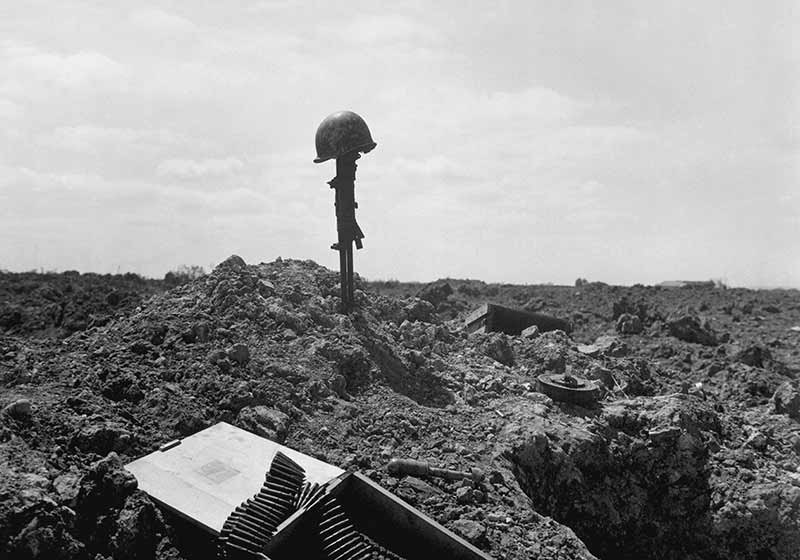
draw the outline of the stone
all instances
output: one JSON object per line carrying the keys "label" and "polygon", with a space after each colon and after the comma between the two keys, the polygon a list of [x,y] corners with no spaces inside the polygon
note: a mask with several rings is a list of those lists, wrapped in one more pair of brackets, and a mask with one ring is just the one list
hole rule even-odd
{"label": "stone", "polygon": [[667,327],[671,335],[680,340],[693,343],[697,343],[708,346],[715,346],[719,343],[717,336],[706,322],[702,322],[697,316],[688,314],[672,318],[667,323]]}
{"label": "stone", "polygon": [[520,334],[521,338],[526,339],[533,339],[539,337],[541,333],[537,325],[533,325],[526,328]]}
{"label": "stone", "polygon": [[204,343],[208,341],[210,336],[210,326],[205,322],[199,322],[194,324],[188,329],[181,333],[181,337],[185,343],[190,343],[199,342]]}
{"label": "stone", "polygon": [[109,422],[89,425],[82,428],[70,439],[70,446],[85,452],[91,452],[104,455],[112,451],[123,451],[127,449],[132,442],[132,435],[128,431],[113,423]]}
{"label": "stone", "polygon": [[148,341],[139,340],[134,342],[129,346],[129,350],[133,353],[137,355],[145,355],[151,352],[153,348]]}
{"label": "stone", "polygon": [[459,504],[467,504],[473,502],[473,492],[472,488],[462,486],[456,490],[456,499]]}
{"label": "stone", "polygon": [[329,387],[338,397],[343,398],[348,398],[347,387],[347,380],[342,374],[336,374],[326,381]]}
{"label": "stone", "polygon": [[735,360],[737,361],[753,367],[763,368],[773,360],[772,355],[769,349],[763,346],[753,345],[743,349],[735,355]]}
{"label": "stone", "polygon": [[419,478],[411,476],[407,476],[402,479],[399,485],[400,488],[406,488],[411,489],[415,492],[427,496],[433,495],[441,493],[439,489]]}
{"label": "stone", "polygon": [[509,342],[507,336],[501,333],[492,333],[483,346],[484,354],[498,362],[509,367],[514,365],[515,361],[514,351]]}
{"label": "stone", "polygon": [[154,325],[150,332],[150,336],[149,341],[153,346],[159,346],[163,343],[166,336],[168,332],[168,327],[165,325]]}
{"label": "stone", "polygon": [[227,269],[228,270],[236,271],[244,269],[247,265],[243,258],[239,256],[234,254],[229,257],[217,266],[217,270]]}
{"label": "stone", "polygon": [[577,350],[582,353],[594,357],[603,355],[617,357],[625,356],[629,351],[627,345],[616,336],[602,335],[597,338],[594,343],[587,345],[578,344]]}
{"label": "stone", "polygon": [[191,435],[199,431],[208,427],[208,423],[200,413],[183,411],[175,423],[175,428],[181,435],[186,436]]}
{"label": "stone", "polygon": [[486,534],[486,527],[482,524],[476,521],[462,518],[454,521],[450,524],[450,528],[468,541],[474,544],[480,543],[484,538]]}
{"label": "stone", "polygon": [[765,435],[759,431],[755,431],[754,433],[750,435],[742,446],[762,451],[766,449],[768,441]]}
{"label": "stone", "polygon": [[101,509],[121,505],[127,497],[133,493],[138,487],[138,482],[134,475],[125,469],[122,461],[116,453],[112,452],[92,465],[86,475],[81,479],[77,502],[77,510],[79,515],[85,513],[87,517],[95,518]]}
{"label": "stone", "polygon": [[796,380],[788,380],[778,386],[771,400],[774,412],[777,414],[786,414],[791,418],[800,421],[800,381]]}
{"label": "stone", "polygon": [[138,402],[142,400],[144,395],[132,374],[125,374],[110,376],[102,385],[101,393],[106,397],[114,401],[118,401],[127,400],[131,402]]}
{"label": "stone", "polygon": [[409,303],[403,309],[409,321],[420,321],[429,323],[434,321],[435,309],[431,303],[425,300],[417,298],[415,298]]}
{"label": "stone", "polygon": [[607,389],[614,389],[616,385],[612,372],[608,369],[597,363],[590,365],[584,373],[584,377],[591,380],[599,380]]}
{"label": "stone", "polygon": [[135,560],[141,558],[153,558],[163,527],[161,519],[153,504],[145,497],[140,494],[128,497],[116,520],[116,530],[110,539],[109,548],[112,552],[115,560]]}
{"label": "stone", "polygon": [[435,282],[425,286],[417,293],[417,297],[430,303],[435,307],[437,307],[449,297],[454,291],[448,282]]}
{"label": "stone", "polygon": [[636,315],[624,313],[618,317],[616,324],[616,331],[622,334],[640,334],[643,330],[642,320]]}
{"label": "stone", "polygon": [[21,398],[9,404],[3,408],[3,413],[16,420],[23,421],[29,421],[32,417],[32,405],[29,399]]}
{"label": "stone", "polygon": [[235,344],[227,350],[227,357],[232,361],[240,365],[245,365],[249,362],[250,358],[250,351],[247,345],[240,343]]}
{"label": "stone", "polygon": [[258,285],[258,291],[261,296],[265,298],[271,297],[275,295],[275,287],[273,283],[265,279],[260,279]]}
{"label": "stone", "polygon": [[237,424],[246,429],[256,434],[279,443],[283,443],[287,433],[287,423],[289,419],[288,415],[278,410],[262,405],[257,406],[246,407],[241,410],[237,418]]}
{"label": "stone", "polygon": [[53,482],[53,487],[58,495],[61,502],[70,507],[74,507],[80,490],[80,475],[75,471],[70,471],[56,477]]}
{"label": "stone", "polygon": [[210,354],[208,359],[210,363],[216,366],[223,374],[227,374],[231,370],[232,364],[228,357],[227,353],[221,350],[216,350]]}

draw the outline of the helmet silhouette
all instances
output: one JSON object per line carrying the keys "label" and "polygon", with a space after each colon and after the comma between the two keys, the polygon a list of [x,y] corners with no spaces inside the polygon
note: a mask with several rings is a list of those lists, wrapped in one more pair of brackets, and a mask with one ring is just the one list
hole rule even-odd
{"label": "helmet silhouette", "polygon": [[336,158],[351,152],[361,152],[366,153],[372,150],[376,145],[372,138],[366,123],[359,115],[351,111],[339,111],[328,116],[322,121],[317,130],[315,140],[317,157],[314,162],[319,163]]}

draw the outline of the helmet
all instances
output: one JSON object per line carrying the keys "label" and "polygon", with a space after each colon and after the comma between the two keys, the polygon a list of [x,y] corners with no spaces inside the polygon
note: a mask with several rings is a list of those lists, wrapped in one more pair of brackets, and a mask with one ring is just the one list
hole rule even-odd
{"label": "helmet", "polygon": [[313,162],[320,163],[333,158],[337,158],[347,153],[356,151],[366,153],[372,150],[376,145],[364,120],[356,113],[349,111],[340,111],[327,116],[318,127],[315,138],[317,157]]}

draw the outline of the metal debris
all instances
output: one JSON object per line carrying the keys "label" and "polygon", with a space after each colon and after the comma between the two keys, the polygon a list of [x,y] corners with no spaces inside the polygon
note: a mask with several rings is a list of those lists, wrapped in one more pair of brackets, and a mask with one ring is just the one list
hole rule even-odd
{"label": "metal debris", "polygon": [[520,335],[526,328],[536,325],[541,332],[561,330],[569,334],[572,330],[572,326],[569,321],[548,315],[511,308],[492,303],[486,303],[468,315],[465,320],[465,327],[468,332],[501,332],[511,335]]}
{"label": "metal debris", "polygon": [[478,482],[482,481],[485,475],[482,470],[474,467],[467,471],[462,471],[433,467],[429,463],[422,461],[407,459],[392,459],[387,466],[388,472],[395,476],[411,475],[412,476],[427,476],[443,478],[452,480],[469,479]]}
{"label": "metal debris", "polygon": [[592,381],[567,374],[562,375],[558,374],[543,374],[537,377],[537,390],[549,396],[555,400],[569,402],[584,405],[595,403],[599,398],[600,394],[599,388]]}

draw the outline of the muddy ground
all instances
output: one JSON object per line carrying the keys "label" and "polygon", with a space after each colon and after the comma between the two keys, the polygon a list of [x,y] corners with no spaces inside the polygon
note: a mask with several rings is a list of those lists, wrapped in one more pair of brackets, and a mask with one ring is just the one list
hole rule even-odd
{"label": "muddy ground", "polygon": [[[358,281],[358,309],[347,316],[338,313],[338,274],[309,261],[283,260],[251,266],[232,256],[209,275],[173,289],[135,276],[0,274],[0,557],[62,559],[200,559],[212,551],[180,522],[156,508],[121,466],[167,442],[224,420],[347,469],[360,471],[497,558],[791,559],[800,551],[800,297],[797,291],[756,291],[705,286],[674,289],[639,286],[626,288],[583,282],[574,287],[493,285],[475,281],[443,280],[427,285]],[[487,300],[570,319],[575,331],[514,336],[464,333],[461,320],[470,309]],[[536,375],[564,371],[596,380],[603,392],[599,404],[589,408],[556,402],[535,390]],[[489,474],[481,484],[390,476],[384,467],[393,456],[420,459],[451,468],[481,467]]]}

